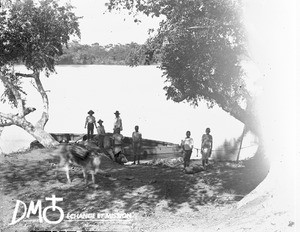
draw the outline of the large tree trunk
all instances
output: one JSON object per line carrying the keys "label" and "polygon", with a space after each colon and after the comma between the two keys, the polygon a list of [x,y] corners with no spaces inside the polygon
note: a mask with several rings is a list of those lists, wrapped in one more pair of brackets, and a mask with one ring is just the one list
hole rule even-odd
{"label": "large tree trunk", "polygon": [[224,111],[228,113],[236,119],[241,122],[246,126],[247,130],[249,130],[256,135],[261,143],[262,145],[262,139],[261,122],[256,112],[255,101],[254,99],[248,99],[246,109],[242,109],[239,105],[238,103],[232,103],[228,105],[220,104],[219,105]]}
{"label": "large tree trunk", "polygon": [[37,123],[34,125],[26,120],[25,116],[32,112],[36,110],[35,108],[31,107],[25,107],[25,102],[22,98],[20,92],[15,87],[8,77],[1,75],[0,77],[4,84],[6,88],[10,89],[13,93],[15,97],[16,101],[16,106],[18,113],[16,114],[5,114],[0,112],[0,126],[4,127],[7,126],[15,125],[23,129],[33,136],[37,140],[45,147],[50,147],[58,144],[58,142],[48,133],[44,130],[44,128],[49,119],[49,103],[47,95],[44,89],[40,79],[40,72],[34,72],[33,74],[29,74],[17,73],[16,76],[28,78],[33,78],[35,82],[36,86],[35,87],[40,94],[42,99],[43,105],[43,111],[41,116]]}
{"label": "large tree trunk", "polygon": [[[5,126],[15,125],[23,129],[31,135],[45,147],[51,147],[57,145],[58,143],[55,139],[40,126],[38,124],[34,126],[23,117],[15,116],[14,116],[10,122],[6,124],[2,124]],[[0,126],[0,138],[1,136],[2,130],[5,128]]]}
{"label": "large tree trunk", "polygon": [[57,145],[58,143],[50,134],[45,131],[44,131],[43,127],[39,126],[38,123],[34,126],[24,118],[14,118],[14,124],[28,132],[30,134],[37,140],[45,147],[51,147]]}
{"label": "large tree trunk", "polygon": [[[300,163],[296,153],[296,108],[297,104],[296,100],[295,59],[295,24],[295,5],[287,3],[282,4],[268,0],[260,1],[249,1],[245,8],[247,12],[245,17],[249,31],[248,37],[249,41],[250,54],[265,77],[265,84],[259,100],[255,104],[255,108],[260,123],[265,153],[270,161],[271,168],[268,175],[262,183],[243,199],[239,202],[236,214],[244,210],[244,214],[251,210],[253,213],[245,219],[242,214],[234,219],[240,223],[229,231],[238,231],[243,227],[243,223],[253,222],[252,231],[296,231],[295,227],[297,195],[297,180],[296,165]],[[255,228],[254,224],[260,220],[266,220],[260,225]],[[280,224],[276,222],[281,220]],[[268,11],[264,11],[267,7]]]}
{"label": "large tree trunk", "polygon": [[39,141],[44,147],[52,147],[58,144],[58,142],[48,133],[42,129],[41,128],[37,128],[35,127],[33,131],[31,130],[26,130],[26,131]]}

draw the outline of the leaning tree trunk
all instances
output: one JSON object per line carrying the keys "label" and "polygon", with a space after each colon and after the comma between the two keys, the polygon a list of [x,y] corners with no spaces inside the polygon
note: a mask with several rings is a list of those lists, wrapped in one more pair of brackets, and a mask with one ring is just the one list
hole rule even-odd
{"label": "leaning tree trunk", "polygon": [[58,143],[51,135],[44,130],[42,126],[37,123],[38,124],[34,125],[26,120],[25,118],[18,117],[14,117],[14,124],[19,127],[23,129],[31,135],[45,147],[51,147],[57,145]]}
{"label": "leaning tree trunk", "polygon": [[15,125],[23,129],[33,136],[37,140],[45,147],[50,147],[58,144],[58,142],[48,133],[43,129],[48,121],[49,117],[49,103],[47,95],[40,80],[40,72],[34,72],[33,74],[29,74],[17,73],[16,75],[17,77],[32,78],[35,83],[35,87],[40,94],[42,99],[43,105],[43,111],[41,116],[37,123],[34,125],[26,120],[25,116],[32,112],[36,110],[35,108],[31,107],[25,107],[25,102],[22,98],[20,93],[8,77],[4,76],[0,74],[1,79],[3,82],[5,87],[11,90],[16,100],[15,104],[18,112],[17,114],[5,114],[0,112],[0,126],[4,127],[7,126]]}
{"label": "leaning tree trunk", "polygon": [[45,147],[52,147],[58,144],[58,143],[51,135],[41,128],[39,128],[35,127],[34,130],[30,130],[26,129],[26,131],[30,134],[36,139]]}
{"label": "leaning tree trunk", "polygon": [[[2,127],[0,127],[0,131],[1,133],[2,132],[3,128],[7,126],[15,125],[23,129],[31,135],[45,147],[49,147],[57,145],[58,143],[51,135],[44,130],[42,126],[38,123],[34,125],[26,120],[25,117],[22,117],[18,115],[6,115],[2,113],[0,113],[1,118],[5,118],[5,122],[2,122]],[[1,134],[0,132],[0,136],[1,136]]]}
{"label": "leaning tree trunk", "polygon": [[58,143],[49,133],[45,132],[44,128],[49,119],[49,102],[48,97],[45,90],[44,89],[40,79],[40,73],[36,71],[33,75],[34,81],[35,79],[36,88],[40,94],[42,99],[43,105],[43,112],[40,119],[38,121],[34,127],[32,124],[25,120],[21,120],[21,123],[18,125],[25,130],[34,137],[45,147],[50,147],[58,144]]}
{"label": "leaning tree trunk", "polygon": [[[293,4],[281,4],[268,0],[262,1],[248,1],[245,10],[249,10],[245,15],[245,21],[248,25],[249,52],[264,77],[265,85],[263,86],[261,94],[255,104],[255,109],[257,113],[260,124],[264,146],[265,154],[270,161],[270,170],[267,176],[254,190],[238,203],[237,211],[234,213],[240,215],[234,219],[239,224],[233,222],[230,224],[236,228],[231,227],[229,231],[240,231],[244,224],[252,222],[251,231],[296,231],[295,227],[297,195],[297,182],[296,165],[300,163],[296,153],[296,109],[297,105],[296,100],[295,59],[295,28],[295,11],[290,11],[296,8]],[[245,214],[252,210],[253,214],[249,215],[246,219],[239,212],[244,211]],[[283,12],[289,13],[283,16]],[[275,48],[276,54],[273,53]],[[267,12],[264,10],[268,8]]]}

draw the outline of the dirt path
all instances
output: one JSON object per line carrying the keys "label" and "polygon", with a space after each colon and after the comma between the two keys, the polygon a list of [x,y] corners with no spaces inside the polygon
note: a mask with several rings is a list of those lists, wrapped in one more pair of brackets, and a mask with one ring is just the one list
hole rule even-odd
{"label": "dirt path", "polygon": [[[170,167],[163,165],[128,165],[123,166],[113,163],[105,157],[101,157],[102,163],[101,167],[104,172],[96,176],[96,186],[84,184],[81,171],[76,168],[70,172],[72,183],[67,185],[64,172],[60,173],[57,180],[54,175],[54,165],[58,161],[51,156],[51,150],[43,149],[38,149],[21,154],[12,154],[1,158],[0,169],[1,176],[0,191],[2,201],[1,206],[1,231],[61,230],[116,231],[166,231],[184,227],[187,231],[200,230],[204,231],[224,216],[224,212],[229,212],[234,208],[234,204],[253,189],[263,180],[267,173],[266,169],[258,169],[248,161],[247,165],[226,162],[214,163],[209,170],[190,175],[182,172],[182,165],[173,165],[176,167]],[[64,198],[62,202],[56,203],[63,209],[65,216],[63,221],[56,225],[51,225],[45,222],[41,223],[31,220],[37,220],[36,216],[25,219],[14,225],[7,225],[11,222],[16,200],[23,201],[28,206],[31,201],[42,200],[43,207],[51,205],[45,198],[53,195]],[[90,220],[84,219],[73,221],[67,215],[78,215],[83,213],[89,213],[91,216]],[[124,213],[123,218],[107,218],[109,214],[114,215]],[[49,218],[57,219],[58,215],[56,211],[52,213],[49,209]],[[199,161],[193,161],[192,165],[200,165]]]}

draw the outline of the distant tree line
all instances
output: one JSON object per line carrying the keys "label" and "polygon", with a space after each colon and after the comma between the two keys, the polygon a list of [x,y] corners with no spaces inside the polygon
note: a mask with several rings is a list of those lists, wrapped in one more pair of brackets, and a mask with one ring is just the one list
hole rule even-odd
{"label": "distant tree line", "polygon": [[159,53],[156,51],[155,53],[145,45],[140,45],[136,43],[132,43],[123,45],[119,44],[111,44],[102,46],[97,43],[90,45],[83,45],[76,41],[72,41],[74,42],[69,43],[67,48],[66,46],[63,51],[63,55],[59,57],[57,63],[66,65],[67,64],[93,64],[116,65],[126,65],[130,66],[143,65],[148,65],[155,64],[159,62]]}

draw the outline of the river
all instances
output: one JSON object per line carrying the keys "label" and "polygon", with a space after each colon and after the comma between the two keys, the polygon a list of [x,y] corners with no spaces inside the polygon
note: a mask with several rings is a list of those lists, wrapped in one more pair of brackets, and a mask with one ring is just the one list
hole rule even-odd
{"label": "river", "polygon": [[[123,121],[123,135],[131,136],[135,125],[139,125],[143,138],[179,143],[185,136],[186,131],[190,130],[195,143],[195,147],[200,147],[201,137],[207,127],[210,127],[214,140],[214,147],[219,147],[226,141],[233,141],[241,135],[244,125],[216,106],[209,110],[204,102],[195,108],[187,103],[177,103],[167,100],[163,88],[165,84],[161,70],[154,66],[141,66],[137,67],[96,65],[63,65],[56,68],[57,73],[52,75],[48,78],[42,76],[42,81],[49,98],[50,106],[50,118],[45,129],[49,132],[56,133],[60,132],[85,133],[84,125],[87,112],[92,109],[97,120],[102,119],[107,132],[111,132],[115,116],[114,112],[118,110]],[[4,129],[1,137],[0,144],[2,151],[6,153],[28,147],[33,138],[21,129],[13,126]],[[41,109],[41,98],[35,89],[30,84],[26,79],[24,85],[28,93],[27,106],[32,106]],[[42,113],[39,109],[26,117],[31,121],[36,122]],[[245,146],[253,144],[252,138],[244,140]],[[2,104],[1,108],[7,110]],[[21,71],[24,67],[18,67]]]}

